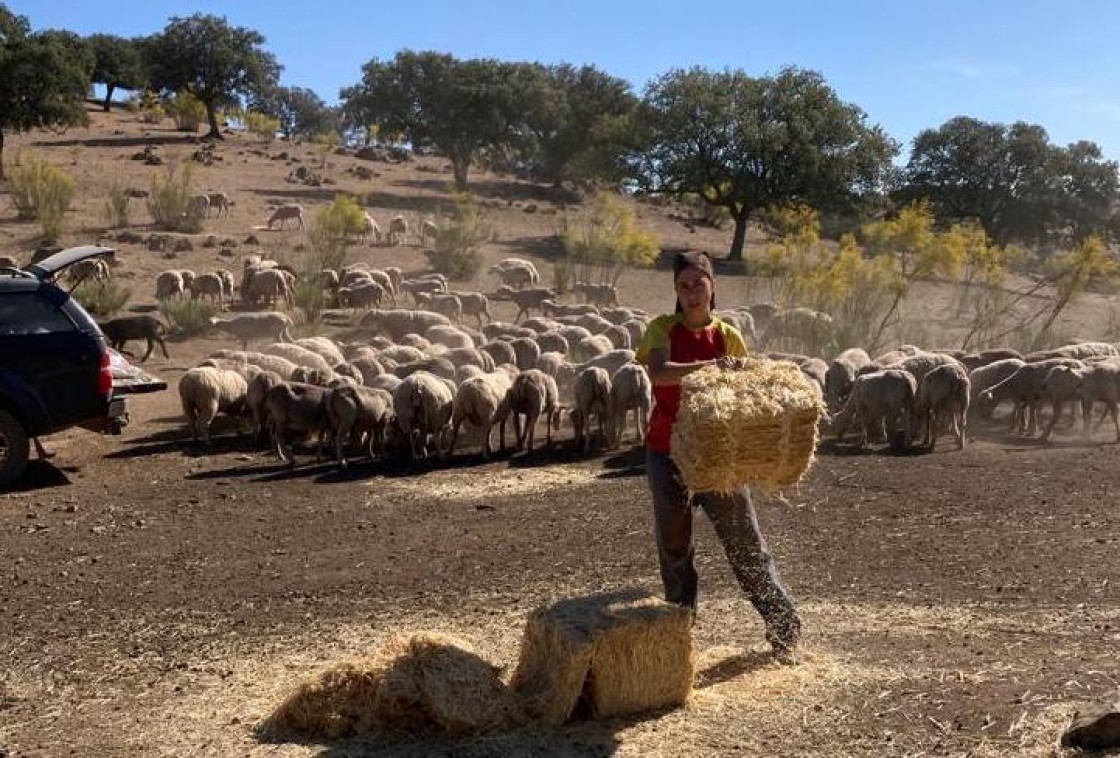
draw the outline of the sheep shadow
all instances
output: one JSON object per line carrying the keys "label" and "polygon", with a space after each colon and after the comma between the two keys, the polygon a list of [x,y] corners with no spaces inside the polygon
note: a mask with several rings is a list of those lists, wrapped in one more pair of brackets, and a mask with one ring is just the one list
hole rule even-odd
{"label": "sheep shadow", "polygon": [[73,484],[65,472],[76,472],[78,467],[59,467],[47,460],[36,459],[29,461],[21,478],[14,484],[2,491],[6,494],[27,493]]}
{"label": "sheep shadow", "polygon": [[331,202],[338,193],[336,189],[330,187],[318,188],[281,188],[271,187],[269,188],[253,188],[246,191],[264,197],[270,197],[279,198],[291,201],[300,200],[311,202]]}
{"label": "sheep shadow", "polygon": [[514,252],[532,255],[550,261],[555,261],[566,256],[566,251],[562,239],[556,235],[534,237],[520,237],[507,240],[503,240],[498,243]]}
{"label": "sheep shadow", "polygon": [[642,477],[646,475],[645,456],[646,448],[642,445],[636,444],[629,449],[609,455],[602,460],[604,471],[597,478],[604,479],[615,479],[637,477]]}
{"label": "sheep shadow", "polygon": [[30,143],[37,147],[110,147],[131,148],[145,146],[190,146],[201,144],[201,138],[193,135],[171,134],[156,136],[128,136],[75,139],[56,141],[41,140]]}
{"label": "sheep shadow", "polygon": [[695,689],[705,689],[760,670],[773,664],[775,660],[773,652],[749,651],[734,655],[716,662],[704,669],[697,671],[695,681]]}

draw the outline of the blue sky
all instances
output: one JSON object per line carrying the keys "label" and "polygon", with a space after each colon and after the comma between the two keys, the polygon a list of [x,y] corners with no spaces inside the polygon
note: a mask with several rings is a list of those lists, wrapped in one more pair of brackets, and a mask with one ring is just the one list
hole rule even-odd
{"label": "blue sky", "polygon": [[741,68],[757,76],[791,64],[820,71],[843,98],[857,104],[906,147],[917,132],[960,114],[998,122],[1026,121],[1043,125],[1058,145],[1082,139],[1098,142],[1109,159],[1120,160],[1120,46],[1114,40],[1120,28],[1120,3],[1103,0],[1016,0],[803,0],[799,3],[765,2],[692,3],[660,0],[445,0],[415,0],[391,3],[324,0],[295,3],[255,0],[177,2],[156,0],[8,0],[8,8],[29,18],[34,29],[63,28],[83,34],[102,32],[131,36],[159,31],[171,16],[207,11],[260,31],[284,68],[283,84],[312,88],[329,102],[336,102],[339,88],[359,81],[361,65],[372,58],[391,58],[398,49],[435,49],[459,56],[593,64],[632,83],[638,91],[652,78],[675,67]]}

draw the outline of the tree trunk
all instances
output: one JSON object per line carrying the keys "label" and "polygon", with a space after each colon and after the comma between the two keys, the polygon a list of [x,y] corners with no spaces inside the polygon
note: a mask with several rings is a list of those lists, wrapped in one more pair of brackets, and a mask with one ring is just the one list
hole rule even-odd
{"label": "tree trunk", "polygon": [[103,104],[103,112],[110,112],[111,106],[112,96],[115,89],[114,85],[108,84],[106,86],[106,95]]}
{"label": "tree trunk", "polygon": [[744,208],[733,215],[735,226],[732,242],[728,257],[728,261],[743,261],[743,254],[750,215],[749,209]]}
{"label": "tree trunk", "polygon": [[225,139],[220,131],[217,119],[216,110],[212,103],[206,103],[207,117],[210,130],[206,136],[207,139]]}
{"label": "tree trunk", "polygon": [[453,172],[456,189],[460,191],[466,191],[468,187],[468,173],[471,160],[470,153],[462,154],[455,152],[452,155]]}
{"label": "tree trunk", "polygon": [[3,158],[4,138],[4,134],[2,130],[0,130],[0,182],[6,178],[5,174]]}

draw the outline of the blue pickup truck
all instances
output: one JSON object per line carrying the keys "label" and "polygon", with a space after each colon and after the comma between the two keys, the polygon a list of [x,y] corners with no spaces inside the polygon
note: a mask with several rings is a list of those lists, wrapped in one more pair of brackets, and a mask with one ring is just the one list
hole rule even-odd
{"label": "blue pickup truck", "polygon": [[32,440],[44,455],[37,438],[77,426],[98,432],[119,433],[128,420],[128,394],[166,390],[166,383],[137,370],[109,348],[97,324],[76,300],[54,281],[56,275],[78,261],[113,254],[112,248],[91,245],[64,250],[24,269],[0,268],[0,492],[19,481],[27,464]]}

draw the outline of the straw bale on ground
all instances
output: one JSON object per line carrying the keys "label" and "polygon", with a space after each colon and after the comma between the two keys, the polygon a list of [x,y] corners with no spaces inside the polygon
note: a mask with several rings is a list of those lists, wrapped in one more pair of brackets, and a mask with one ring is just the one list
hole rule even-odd
{"label": "straw bale on ground", "polygon": [[691,633],[691,613],[686,609],[665,602],[642,591],[631,590],[566,600],[538,610],[530,616],[522,643],[519,662],[510,685],[520,695],[528,715],[550,724],[562,724],[578,713],[599,719],[682,705],[691,693],[695,664]]}
{"label": "straw bale on ground", "polygon": [[330,738],[386,732],[440,731],[454,735],[512,727],[524,721],[518,703],[501,680],[496,669],[460,641],[442,634],[394,635],[371,656],[338,664],[303,684],[261,725],[266,732],[292,732],[318,737]]}
{"label": "straw bale on ground", "polygon": [[741,369],[723,370],[712,366],[690,373],[681,382],[681,401],[671,437],[671,453],[686,486],[692,492],[727,492],[746,485],[756,485],[765,490],[774,490],[796,484],[811,465],[817,441],[817,423],[824,409],[820,390],[795,364],[748,357]]}

